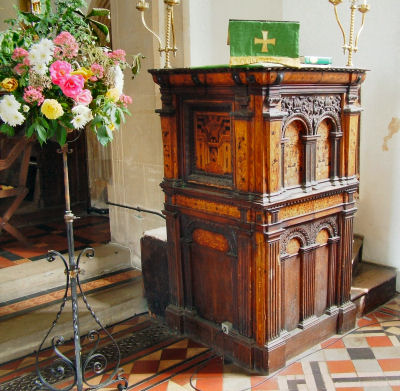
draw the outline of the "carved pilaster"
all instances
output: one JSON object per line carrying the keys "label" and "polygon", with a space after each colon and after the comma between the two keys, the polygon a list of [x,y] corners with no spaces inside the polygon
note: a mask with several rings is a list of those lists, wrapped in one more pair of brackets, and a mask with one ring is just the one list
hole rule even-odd
{"label": "carved pilaster", "polygon": [[[340,247],[340,260],[338,266],[338,301],[339,307],[338,332],[344,332],[354,327],[356,312],[356,308],[350,299],[350,295],[352,275],[352,260],[353,238],[353,233],[354,209],[350,209],[343,212],[340,218],[340,230],[341,234]],[[352,200],[352,193],[350,197]]]}
{"label": "carved pilaster", "polygon": [[343,132],[332,132],[330,133],[331,143],[331,147],[332,159],[330,169],[330,176],[331,180],[336,181],[339,179],[340,171],[340,142],[343,136]]}
{"label": "carved pilaster", "polygon": [[354,212],[346,213],[346,212],[342,214],[340,221],[341,229],[340,227],[341,235],[341,251],[339,276],[340,276],[339,286],[338,295],[339,293],[338,302],[341,306],[342,305],[350,300],[350,294],[352,274],[352,265],[353,233]]}
{"label": "carved pilaster", "polygon": [[170,303],[179,307],[183,307],[184,303],[183,278],[182,258],[179,243],[180,245],[180,223],[178,215],[174,212],[166,210],[164,212],[166,219],[167,233],[168,265],[169,277],[170,299]]}
{"label": "carved pilaster", "polygon": [[182,256],[184,260],[184,278],[185,282],[184,287],[185,297],[184,302],[185,300],[185,308],[192,310],[193,308],[193,302],[191,278],[192,274],[191,267],[191,254],[190,247],[192,243],[192,238],[183,238],[182,241]]}
{"label": "carved pilaster", "polygon": [[246,86],[241,87],[237,87],[235,90],[235,97],[234,110],[231,114],[234,119],[240,119],[249,121],[253,118],[254,114],[253,110],[251,108],[251,99],[248,93]]}
{"label": "carved pilaster", "polygon": [[313,135],[303,135],[301,136],[304,147],[304,152],[305,162],[303,183],[306,190],[309,189],[309,191],[314,183],[315,185],[316,171],[316,146],[317,136]]}
{"label": "carved pilaster", "polygon": [[267,239],[267,272],[266,276],[267,292],[267,309],[266,313],[267,319],[266,318],[267,326],[267,341],[270,341],[279,337],[282,328],[281,301],[281,275],[280,252],[280,237],[275,235]]}
{"label": "carved pilaster", "polygon": [[304,329],[313,325],[316,319],[315,312],[315,246],[304,248],[301,249],[301,287],[300,310],[300,322],[299,327]]}
{"label": "carved pilaster", "polygon": [[255,275],[255,304],[256,308],[255,331],[255,338],[258,345],[263,345],[279,337],[282,327],[281,302],[281,276],[280,253],[280,231],[268,236],[260,232],[256,232],[255,237],[256,241],[255,262],[256,266]]}
{"label": "carved pilaster", "polygon": [[266,190],[270,195],[279,193],[282,187],[281,178],[281,164],[282,158],[281,137],[282,121],[286,113],[282,112],[280,109],[280,104],[281,98],[279,85],[275,85],[263,90],[263,96],[264,100],[262,113],[264,120],[264,136],[266,139],[266,146],[265,155],[266,159],[265,164],[265,181],[267,186]]}
{"label": "carved pilaster", "polygon": [[340,241],[340,237],[336,236],[328,239],[329,251],[328,277],[327,298],[327,313],[331,315],[334,313],[337,313],[336,290],[336,279],[337,263],[337,259],[338,249]]}
{"label": "carved pilaster", "polygon": [[238,306],[236,323],[235,327],[241,335],[248,337],[252,337],[252,297],[253,291],[252,275],[251,271],[255,269],[253,264],[254,260],[251,241],[249,234],[245,232],[238,232],[238,259],[237,272],[238,290],[237,294],[238,298]]}

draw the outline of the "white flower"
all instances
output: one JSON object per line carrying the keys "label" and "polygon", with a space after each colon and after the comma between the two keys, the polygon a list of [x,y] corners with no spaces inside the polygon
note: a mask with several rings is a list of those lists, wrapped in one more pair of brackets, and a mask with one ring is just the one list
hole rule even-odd
{"label": "white flower", "polygon": [[33,71],[39,75],[42,76],[46,75],[47,71],[48,71],[48,67],[45,62],[40,62],[42,63],[36,64],[33,67]]}
{"label": "white flower", "polygon": [[87,123],[83,117],[78,115],[79,116],[74,117],[71,122],[75,129],[79,129],[83,128],[86,124]]}
{"label": "white flower", "polygon": [[113,87],[117,89],[120,95],[123,93],[124,81],[124,75],[119,65],[115,65],[111,70],[111,82],[113,86]]}
{"label": "white flower", "polygon": [[89,122],[93,119],[93,117],[91,109],[86,106],[82,105],[78,105],[72,108],[72,113],[74,114],[74,118],[71,122],[76,130],[82,128]]}
{"label": "white flower", "polygon": [[27,105],[23,105],[23,110],[26,114],[30,109],[31,108]]}
{"label": "white flower", "polygon": [[77,105],[72,108],[72,112],[74,115],[78,115],[92,119],[92,112],[90,108],[84,105]]}
{"label": "white flower", "polygon": [[33,45],[29,51],[29,57],[30,63],[34,66],[42,65],[43,63],[47,65],[52,59],[54,50],[54,45],[52,41],[45,38]]}
{"label": "white flower", "polygon": [[54,42],[46,38],[43,38],[39,43],[41,47],[47,50],[48,52],[53,53],[55,47]]}
{"label": "white flower", "polygon": [[20,109],[21,105],[21,103],[17,101],[14,95],[4,95],[0,102],[0,112],[4,113],[5,112],[16,112]]}
{"label": "white flower", "polygon": [[25,118],[20,112],[16,111],[18,112],[14,112],[10,115],[8,117],[6,122],[10,125],[14,127],[20,125],[25,121]]}

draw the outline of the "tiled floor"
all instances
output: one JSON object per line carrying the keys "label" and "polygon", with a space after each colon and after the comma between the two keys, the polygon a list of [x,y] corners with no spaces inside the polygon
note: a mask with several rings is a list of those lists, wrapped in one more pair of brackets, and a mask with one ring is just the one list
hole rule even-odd
{"label": "tiled floor", "polygon": [[[186,338],[174,335],[166,328],[145,315],[141,315],[115,326],[110,330],[120,346],[122,357],[121,365],[129,382],[129,390],[177,391],[190,390],[208,391],[281,390],[307,390],[374,391],[400,391],[400,296],[397,297],[369,315],[358,320],[358,328],[346,336],[335,336],[294,359],[280,372],[267,376],[250,375],[233,364],[228,364],[206,347]],[[33,357],[29,356],[0,366],[0,391],[31,391],[34,377]],[[51,351],[46,351],[42,359],[42,366],[49,365]],[[90,384],[95,385],[106,379],[105,375],[91,378]],[[68,355],[72,347],[68,344],[62,347],[62,352]],[[117,389],[115,385],[99,388],[104,391]],[[64,388],[67,383],[61,382],[57,385]]]}
{"label": "tiled floor", "polygon": [[[22,228],[21,232],[27,237],[31,244],[31,247],[25,247],[5,231],[2,231],[0,235],[0,268],[12,267],[19,264],[38,260],[43,258],[50,249],[62,252],[67,252],[67,244],[65,224],[62,218],[60,222],[55,222]],[[75,249],[77,250],[89,246],[95,246],[101,243],[106,243],[110,241],[110,231],[108,218],[103,216],[87,216],[80,219],[75,220],[74,227]]]}

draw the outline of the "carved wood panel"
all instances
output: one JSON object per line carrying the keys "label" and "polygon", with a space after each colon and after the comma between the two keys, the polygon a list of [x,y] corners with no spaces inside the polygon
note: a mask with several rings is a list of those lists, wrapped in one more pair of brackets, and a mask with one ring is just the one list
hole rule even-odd
{"label": "carved wood panel", "polygon": [[292,187],[301,184],[303,180],[304,160],[303,143],[302,145],[301,135],[303,132],[303,125],[298,121],[294,121],[288,125],[285,133],[285,137],[287,140],[284,147],[284,187]]}
{"label": "carved wood panel", "polygon": [[298,326],[300,319],[300,300],[301,296],[300,291],[300,254],[298,254],[286,259],[282,264],[282,274],[283,280],[282,293],[283,303],[282,308],[283,324],[284,330],[290,331],[294,329]]}
{"label": "carved wood panel", "polygon": [[316,149],[316,180],[319,181],[326,179],[329,179],[330,175],[331,153],[331,143],[330,139],[331,123],[324,119],[320,124],[317,130],[317,134],[320,136],[317,140]]}
{"label": "carved wood panel", "polygon": [[231,122],[228,113],[210,113],[196,112],[194,116],[195,122],[195,165],[196,169],[209,173],[220,174],[232,174],[231,140]]}

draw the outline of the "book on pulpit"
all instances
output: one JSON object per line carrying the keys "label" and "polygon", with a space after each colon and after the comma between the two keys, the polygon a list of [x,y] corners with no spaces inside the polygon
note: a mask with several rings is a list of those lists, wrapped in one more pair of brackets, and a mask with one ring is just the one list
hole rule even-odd
{"label": "book on pulpit", "polygon": [[241,20],[229,20],[228,44],[230,45],[230,65],[242,65],[271,62],[293,67],[300,67],[299,52],[299,30],[300,26],[299,22],[273,21]]}

